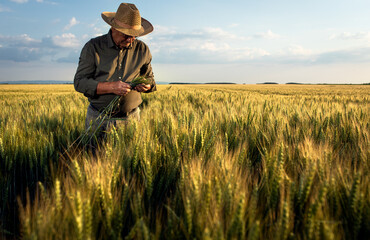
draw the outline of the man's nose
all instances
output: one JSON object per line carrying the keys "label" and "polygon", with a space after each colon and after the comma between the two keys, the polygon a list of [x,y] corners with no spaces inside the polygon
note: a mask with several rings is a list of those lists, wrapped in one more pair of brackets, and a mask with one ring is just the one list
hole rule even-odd
{"label": "man's nose", "polygon": [[129,40],[131,43],[135,40],[135,36],[129,36]]}

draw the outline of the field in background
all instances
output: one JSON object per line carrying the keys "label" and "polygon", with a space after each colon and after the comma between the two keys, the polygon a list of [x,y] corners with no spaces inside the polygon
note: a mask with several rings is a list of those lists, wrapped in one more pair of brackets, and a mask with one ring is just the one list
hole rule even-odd
{"label": "field in background", "polygon": [[62,154],[83,132],[85,112],[88,104],[84,96],[74,91],[72,85],[2,85],[0,89],[0,224],[1,237],[13,238],[15,234],[25,238],[56,239],[245,239],[364,239],[370,235],[369,124],[369,98],[370,86],[258,85],[161,85],[156,93],[144,94],[141,122],[131,122],[122,128],[111,131],[101,150],[93,157],[85,151]]}

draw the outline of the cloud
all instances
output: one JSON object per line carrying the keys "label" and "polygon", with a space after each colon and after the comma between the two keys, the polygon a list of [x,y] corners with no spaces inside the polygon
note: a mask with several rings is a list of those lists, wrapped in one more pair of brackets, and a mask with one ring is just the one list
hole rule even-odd
{"label": "cloud", "polygon": [[[258,63],[281,64],[310,65],[321,65],[337,63],[370,63],[370,47],[355,48],[349,49],[344,48],[333,51],[314,51],[304,46],[297,44],[292,45],[278,49],[259,47],[258,40],[249,37],[236,34],[229,27],[227,30],[220,28],[207,28],[195,29],[191,31],[180,31],[176,28],[163,26],[155,26],[156,31],[151,34],[139,38],[148,44],[151,50],[153,57],[153,63],[158,64],[219,64],[223,63],[230,64]],[[77,62],[82,45],[92,36],[92,32],[88,35],[77,36],[71,33],[65,33],[54,36],[47,36],[40,39],[36,39],[26,34],[11,36],[0,35],[0,52],[2,60],[21,61],[46,60],[61,62]],[[97,29],[95,25],[91,25],[91,30]]]}
{"label": "cloud", "polygon": [[183,32],[179,33],[176,28],[167,27],[163,26],[156,25],[154,34],[148,35],[150,39],[153,35],[156,39],[183,41],[192,40],[213,40],[218,39],[218,41],[237,40],[245,40],[246,38],[237,35],[219,28],[209,28],[195,29],[190,32]]}
{"label": "cloud", "polygon": [[317,59],[320,53],[315,52],[312,50],[296,44],[294,44],[279,50],[275,52],[271,53],[267,59],[264,59],[265,62],[273,63],[286,64],[296,64],[300,65],[313,64]]}
{"label": "cloud", "polygon": [[81,47],[81,43],[79,39],[74,35],[70,33],[59,35],[51,37],[50,36],[39,39],[35,39],[26,34],[15,36],[6,36],[0,35],[0,59],[5,60],[20,62],[26,62],[36,60],[47,59],[51,60],[55,57],[62,55],[66,55],[71,51],[75,51]]}
{"label": "cloud", "polygon": [[172,28],[163,26],[155,26],[156,31],[152,34],[142,38],[146,42],[150,44],[155,61],[162,63],[173,63],[176,61],[180,63],[212,63],[233,62],[237,61],[250,60],[255,58],[269,55],[269,52],[263,49],[255,48],[246,48],[243,43],[249,40],[250,38],[237,35],[232,32],[224,30],[220,28],[208,28],[196,29],[189,32],[178,32],[176,28]]}
{"label": "cloud", "polygon": [[64,27],[64,30],[68,30],[72,27],[79,23],[79,21],[77,21],[75,17],[72,17],[69,23],[69,24]]}
{"label": "cloud", "polygon": [[0,35],[0,44],[7,47],[16,47],[39,48],[72,48],[72,49],[80,47],[82,43],[79,40],[74,34],[70,33],[64,33],[64,34],[51,37],[50,36],[42,38],[41,40],[35,39],[26,34],[15,36],[6,36]]}
{"label": "cloud", "polygon": [[109,31],[110,27],[110,26],[103,21],[101,21],[101,18],[96,18],[88,24],[86,24],[87,28],[86,34],[90,35],[89,36],[89,38],[94,37],[100,36],[107,33]]}
{"label": "cloud", "polygon": [[348,49],[332,51],[328,52],[324,52],[318,55],[315,61],[316,64],[322,64],[343,63],[369,63],[370,61],[370,48],[368,47],[361,47],[363,48]]}
{"label": "cloud", "polygon": [[[186,32],[181,32],[174,28],[162,26],[155,26],[155,32],[142,38],[144,42],[148,43],[152,52],[154,63],[169,64],[216,64],[225,63],[229,64],[240,63],[258,63],[281,64],[310,65],[321,65],[337,63],[349,63],[354,62],[363,63],[370,62],[370,48],[339,49],[335,51],[315,51],[299,44],[293,44],[279,50],[272,50],[268,48],[254,47],[256,43],[255,37],[271,39],[280,37],[269,30],[265,33],[255,34],[253,38],[238,35],[233,33],[231,29],[226,30],[219,28],[207,28],[197,29]],[[359,36],[366,36],[364,34]]]}
{"label": "cloud", "polygon": [[53,5],[57,5],[59,3],[48,1],[40,0],[36,0],[36,2],[40,3],[44,3]]}
{"label": "cloud", "polygon": [[370,32],[356,32],[358,33],[342,32],[344,33],[336,34],[335,34],[331,36],[330,37],[331,40],[335,39],[344,40],[361,40],[370,41]]}
{"label": "cloud", "polygon": [[299,56],[309,56],[313,54],[313,51],[309,49],[307,49],[299,45],[292,45],[286,49],[288,50],[286,51],[288,55]]}
{"label": "cloud", "polygon": [[13,36],[6,36],[0,35],[0,43],[4,44],[5,46],[16,47],[18,46],[23,47],[32,47],[39,46],[41,42],[41,40],[37,40],[32,38],[28,35],[26,34],[21,34],[23,35]]}
{"label": "cloud", "polygon": [[55,51],[48,43],[47,39],[38,40],[31,38],[28,34],[24,34],[17,36],[4,36],[0,35],[0,43],[2,46],[0,49],[0,60],[8,60],[18,62],[26,62],[41,59],[43,56],[52,55]]}
{"label": "cloud", "polygon": [[10,12],[11,11],[10,8],[2,6],[1,4],[0,7],[0,12]]}
{"label": "cloud", "polygon": [[80,54],[80,51],[76,50],[69,52],[69,54],[67,56],[61,57],[56,60],[59,63],[78,63],[79,58]]}
{"label": "cloud", "polygon": [[0,50],[0,60],[9,60],[17,62],[26,62],[40,59],[42,55],[39,50],[39,49],[32,48],[18,47],[1,47]]}
{"label": "cloud", "polygon": [[89,26],[91,30],[92,28],[92,36],[96,37],[102,35],[108,31],[109,30],[103,28],[106,27],[105,28],[107,27],[105,25],[102,29],[102,27],[95,26],[97,25],[95,24],[90,24]]}
{"label": "cloud", "polygon": [[10,0],[12,2],[19,3],[23,4],[21,3],[26,3],[29,1],[27,0]]}
{"label": "cloud", "polygon": [[228,26],[231,28],[236,28],[240,26],[240,24],[238,23],[233,23]]}
{"label": "cloud", "polygon": [[272,62],[284,64],[307,65],[322,65],[345,64],[370,63],[370,47],[363,47],[348,49],[340,49],[332,51],[321,51],[315,52],[309,49],[304,48],[298,45],[292,45],[286,49],[272,54],[266,59],[263,61],[272,63]]}
{"label": "cloud", "polygon": [[[307,65],[338,64],[355,62],[356,63],[363,63],[370,62],[370,48],[366,46],[348,49],[349,48],[343,47],[333,51],[323,50],[314,50],[298,44],[293,44],[289,46],[274,50],[270,46],[260,47],[254,47],[259,45],[256,39],[277,39],[281,36],[269,30],[267,32],[255,34],[251,37],[235,34],[231,28],[226,29],[218,28],[205,28],[184,32],[173,27],[159,26],[155,26],[155,32],[142,38],[149,45],[153,55],[153,60],[155,63],[176,64],[185,64],[244,63],[266,63]],[[359,32],[357,33],[343,33],[331,37],[337,39],[348,40],[352,39],[359,40],[370,40],[370,32]]]}
{"label": "cloud", "polygon": [[266,31],[268,32],[258,33],[253,36],[256,38],[267,39],[271,40],[275,39],[279,39],[280,37],[279,35],[274,33],[270,30]]}
{"label": "cloud", "polygon": [[53,41],[56,46],[67,48],[77,48],[80,44],[79,40],[78,40],[74,34],[70,33],[66,33],[61,35],[55,36],[53,37]]}

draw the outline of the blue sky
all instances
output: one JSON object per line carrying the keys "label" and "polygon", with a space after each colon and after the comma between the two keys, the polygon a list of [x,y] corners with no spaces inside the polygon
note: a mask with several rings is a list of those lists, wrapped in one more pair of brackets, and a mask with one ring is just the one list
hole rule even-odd
{"label": "blue sky", "polygon": [[[141,38],[150,47],[153,57],[152,63],[156,80],[162,82],[214,82],[259,83],[271,81],[282,83],[290,82],[311,83],[370,83],[370,1],[366,0],[288,0],[235,0],[223,1],[215,0],[157,1],[137,0],[132,2],[139,8],[141,15],[152,23],[155,29],[153,33]],[[108,32],[109,26],[99,17],[102,11],[116,11],[120,1],[105,0],[0,0],[0,81],[25,80],[73,80],[81,49],[85,42],[94,37]]]}

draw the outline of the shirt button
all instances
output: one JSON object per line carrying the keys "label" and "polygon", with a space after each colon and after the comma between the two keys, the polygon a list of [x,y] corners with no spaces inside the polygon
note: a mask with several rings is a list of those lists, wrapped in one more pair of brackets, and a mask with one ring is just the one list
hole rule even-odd
{"label": "shirt button", "polygon": [[121,78],[123,77],[119,77],[119,80],[123,79]]}

